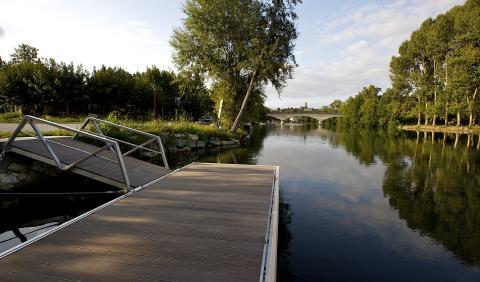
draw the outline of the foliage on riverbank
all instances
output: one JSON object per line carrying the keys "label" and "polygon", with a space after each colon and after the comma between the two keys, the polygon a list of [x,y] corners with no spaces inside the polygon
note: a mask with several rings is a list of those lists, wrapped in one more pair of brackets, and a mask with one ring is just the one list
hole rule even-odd
{"label": "foliage on riverbank", "polygon": [[158,120],[142,122],[139,122],[131,120],[125,120],[123,121],[119,121],[119,125],[120,124],[143,131],[157,135],[168,134],[194,134],[198,135],[200,139],[207,139],[210,137],[216,137],[224,139],[237,138],[241,136],[242,132],[235,133],[225,130],[220,129],[215,126],[206,125],[202,125],[197,123],[187,122],[169,122]]}
{"label": "foliage on riverbank", "polygon": [[480,83],[480,0],[467,0],[464,5],[457,6],[433,19],[429,18],[423,22],[419,29],[413,32],[409,40],[404,41],[399,48],[399,55],[393,57],[390,63],[391,88],[387,89],[384,93],[380,93],[380,89],[372,85],[366,87],[354,97],[350,97],[341,108],[346,124],[351,127],[396,127],[400,124],[414,123],[428,125],[435,125],[441,122],[446,126],[455,124],[460,127],[467,124],[472,127],[477,120],[480,104],[479,94]]}
{"label": "foliage on riverbank", "polygon": [[[245,133],[241,130],[236,133],[231,132],[226,130],[220,129],[215,126],[198,124],[193,122],[174,122],[157,120],[147,121],[142,121],[126,119],[122,119],[113,114],[106,117],[109,121],[129,127],[160,136],[178,134],[196,134],[202,140],[207,140],[211,137],[216,137],[225,140],[233,139],[238,139]],[[142,137],[126,130],[122,130],[110,126],[102,125],[102,129],[106,135],[126,140],[140,142],[144,141]],[[46,136],[51,136],[72,135],[71,131],[59,130],[42,132]],[[47,120],[58,122],[63,122],[63,120],[68,120],[68,122],[77,121],[84,121],[83,117],[78,119],[79,120],[56,118],[58,119],[47,118]],[[8,138],[12,133],[0,132],[0,138]],[[26,131],[33,134],[27,125]],[[20,136],[29,136],[22,133]]]}
{"label": "foliage on riverbank", "polygon": [[104,66],[88,71],[80,65],[68,64],[64,62],[58,62],[51,58],[39,58],[37,48],[22,43],[14,51],[9,62],[0,62],[0,110],[9,111],[15,108],[21,108],[23,113],[38,116],[46,114],[56,115],[86,115],[92,112],[102,115],[106,115],[112,111],[117,111],[135,118],[151,116],[155,112],[155,116],[161,116],[165,118],[174,118],[177,114],[181,116],[199,118],[205,114],[213,113],[213,101],[201,75],[180,75],[169,71],[161,70],[154,66],[148,68],[142,72],[131,73],[119,67],[110,67]]}

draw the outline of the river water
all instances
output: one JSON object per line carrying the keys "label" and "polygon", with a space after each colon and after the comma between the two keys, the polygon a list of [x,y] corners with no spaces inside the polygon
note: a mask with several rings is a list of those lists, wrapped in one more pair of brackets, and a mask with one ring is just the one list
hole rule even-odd
{"label": "river water", "polygon": [[280,166],[281,213],[279,266],[278,277],[280,281],[480,281],[480,151],[476,149],[478,140],[464,136],[456,141],[455,136],[434,135],[421,133],[402,133],[392,134],[369,131],[328,130],[314,126],[285,126],[260,129],[249,148],[240,148],[218,153],[201,159],[201,161],[234,163],[271,164]]}
{"label": "river water", "polygon": [[[229,149],[202,155],[195,161],[212,162],[280,165],[281,219],[279,231],[278,281],[480,281],[480,151],[477,147],[479,137],[433,135],[429,133],[391,133],[367,131],[329,130],[314,125],[296,126],[284,125],[258,128],[254,133],[249,147]],[[41,202],[38,198],[8,199],[0,197],[0,251],[22,240],[12,229],[25,233],[37,234],[49,228],[48,224],[58,224],[109,199],[108,197],[87,197],[45,196]],[[177,158],[169,160],[177,168],[191,160]],[[37,210],[38,217],[52,218],[43,222],[31,216]],[[92,190],[102,189],[101,185],[89,182]],[[61,188],[65,180],[51,180]],[[56,202],[64,202],[59,208],[52,208]],[[29,224],[21,224],[29,220]]]}

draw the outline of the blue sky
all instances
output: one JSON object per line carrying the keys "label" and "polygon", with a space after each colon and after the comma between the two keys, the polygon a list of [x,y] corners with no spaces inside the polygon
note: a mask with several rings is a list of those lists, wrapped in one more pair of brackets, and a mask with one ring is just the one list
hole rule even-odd
{"label": "blue sky", "polygon": [[[305,0],[298,8],[298,29],[300,33],[295,52],[299,64],[294,77],[279,97],[273,89],[267,87],[267,107],[296,107],[308,102],[309,106],[318,107],[329,104],[334,99],[345,99],[357,93],[364,86],[374,84],[385,89],[389,84],[388,65],[391,57],[397,53],[398,45],[428,17],[433,17],[465,1],[462,0],[403,0],[381,1],[323,1]],[[172,48],[168,44],[173,28],[181,25],[183,16],[181,8],[183,1],[177,0],[162,1],[146,0],[103,0],[65,1],[55,0],[0,0],[0,56],[7,60],[15,47],[24,42],[39,48],[42,56],[83,65],[88,69],[99,65],[121,66],[132,72],[144,70],[147,66],[156,65],[163,69],[176,69],[171,61]]]}

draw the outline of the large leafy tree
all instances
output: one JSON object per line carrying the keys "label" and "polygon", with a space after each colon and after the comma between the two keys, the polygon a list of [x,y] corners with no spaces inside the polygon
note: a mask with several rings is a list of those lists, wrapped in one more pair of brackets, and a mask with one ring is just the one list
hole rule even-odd
{"label": "large leafy tree", "polygon": [[163,117],[166,116],[173,116],[175,111],[176,104],[175,103],[175,99],[178,95],[179,90],[176,81],[176,76],[172,71],[159,70],[157,67],[153,66],[146,70],[143,74],[147,80],[153,88],[153,93],[155,96],[155,108],[159,109],[154,114],[154,115],[158,113]]}
{"label": "large leafy tree", "polygon": [[189,116],[198,117],[211,111],[212,100],[206,88],[204,78],[196,75],[189,77],[169,71],[160,70],[154,66],[150,67],[145,71],[132,74],[119,67],[114,68],[103,66],[91,73],[85,70],[82,66],[71,63],[57,62],[51,58],[38,58],[38,49],[25,44],[20,44],[11,55],[12,60],[5,63],[0,61],[0,108],[10,110],[15,106],[21,109],[24,114],[40,115],[45,114],[85,114],[92,112],[105,115],[112,111],[135,118],[144,118],[149,117],[155,101],[159,113],[166,117],[173,117],[176,109],[175,97],[182,96],[183,102],[179,110],[183,107]]}
{"label": "large leafy tree", "polygon": [[185,112],[187,116],[196,119],[200,118],[204,114],[213,112],[213,102],[211,98],[210,93],[205,85],[204,77],[198,73],[191,73],[185,72],[177,75],[176,82],[178,86],[181,99],[182,103],[182,107]]}
{"label": "large leafy tree", "polygon": [[38,54],[38,49],[27,44],[23,43],[18,46],[18,47],[14,49],[14,53],[12,54],[11,55],[11,63],[32,62],[37,62],[39,61]]}
{"label": "large leafy tree", "polygon": [[173,57],[175,63],[181,71],[206,73],[218,89],[222,89],[223,97],[231,101],[232,110],[238,111],[232,126],[232,131],[236,131],[246,109],[252,105],[250,97],[256,93],[261,93],[263,85],[270,83],[280,92],[286,84],[286,80],[291,76],[296,65],[293,49],[297,33],[294,22],[297,18],[294,8],[301,1],[293,0],[280,0],[270,1],[248,0],[187,0],[184,6],[184,12],[186,16],[183,27],[175,30],[171,42],[175,51]]}
{"label": "large leafy tree", "polygon": [[[379,125],[389,125],[416,119],[419,126],[424,119],[425,125],[431,124],[436,125],[439,118],[444,120],[444,124],[448,125],[452,116],[456,116],[456,126],[462,125],[462,120],[467,117],[469,126],[474,126],[479,112],[480,101],[479,97],[480,79],[480,0],[467,0],[464,5],[455,7],[434,19],[429,18],[423,22],[419,29],[413,32],[410,38],[400,45],[398,55],[393,57],[390,63],[390,73],[392,88],[380,96],[376,108]],[[359,107],[364,101],[362,97],[355,97],[348,100],[343,108],[347,125],[364,126],[371,123],[360,122],[361,117],[365,120],[365,111],[361,112]],[[358,109],[359,118],[353,116]]]}

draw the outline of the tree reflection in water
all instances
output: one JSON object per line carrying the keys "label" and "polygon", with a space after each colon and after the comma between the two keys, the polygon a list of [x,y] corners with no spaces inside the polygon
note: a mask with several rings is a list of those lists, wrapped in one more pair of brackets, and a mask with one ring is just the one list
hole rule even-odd
{"label": "tree reflection in water", "polygon": [[364,165],[374,164],[378,158],[387,166],[382,186],[385,197],[388,197],[390,206],[397,210],[399,217],[407,222],[408,227],[430,237],[440,243],[464,263],[470,265],[480,265],[480,136],[423,132],[399,132],[393,133],[366,131],[338,130],[337,139],[329,140],[337,145],[343,146]]}

